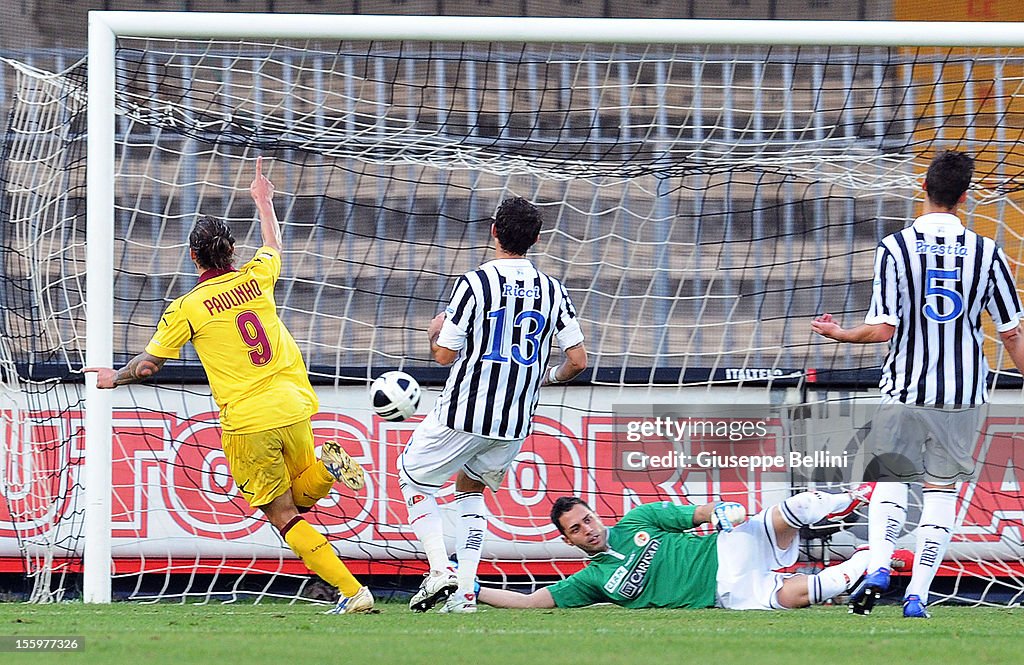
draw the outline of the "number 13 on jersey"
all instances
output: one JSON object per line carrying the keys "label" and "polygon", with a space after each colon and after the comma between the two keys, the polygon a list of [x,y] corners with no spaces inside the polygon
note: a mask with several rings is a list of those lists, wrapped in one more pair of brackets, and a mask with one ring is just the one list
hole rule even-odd
{"label": "number 13 on jersey", "polygon": [[488,313],[487,318],[493,320],[491,324],[491,349],[482,359],[496,362],[509,363],[509,357],[502,354],[506,337],[516,338],[522,329],[526,331],[522,333],[522,343],[511,341],[511,358],[521,365],[531,365],[537,362],[540,354],[540,348],[539,337],[546,324],[546,317],[538,311],[521,311],[514,319],[511,326],[506,327],[507,309],[504,307]]}

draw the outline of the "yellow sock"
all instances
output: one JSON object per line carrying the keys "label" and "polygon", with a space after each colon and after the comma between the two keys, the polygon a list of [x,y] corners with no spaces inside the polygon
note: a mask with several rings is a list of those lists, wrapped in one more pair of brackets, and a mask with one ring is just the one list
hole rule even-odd
{"label": "yellow sock", "polygon": [[333,477],[321,461],[317,460],[298,475],[292,482],[292,490],[294,503],[301,508],[310,508],[318,501],[328,495],[335,481]]}
{"label": "yellow sock", "polygon": [[339,589],[343,595],[351,597],[356,594],[362,586],[337,556],[325,537],[301,517],[296,517],[283,531],[284,538],[295,554],[301,558],[307,567],[328,583]]}

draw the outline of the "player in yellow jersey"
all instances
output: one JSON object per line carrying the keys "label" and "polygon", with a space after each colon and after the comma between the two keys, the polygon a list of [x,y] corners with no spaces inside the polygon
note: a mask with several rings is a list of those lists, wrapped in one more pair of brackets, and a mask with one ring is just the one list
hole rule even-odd
{"label": "player in yellow jersey", "polygon": [[336,442],[326,442],[321,449],[321,459],[316,459],[310,418],[320,408],[299,348],[277,314],[273,291],[281,270],[281,233],[273,202],[274,185],[262,173],[262,158],[258,158],[250,192],[259,213],[263,245],[249,262],[236,270],[232,265],[235,241],[224,221],[205,216],[198,219],[189,236],[190,254],[199,274],[198,285],[168,305],[147,348],[120,369],[88,368],[84,371],[96,373],[99,389],[140,382],[156,374],[168,359],[176,359],[183,344],[191,340],[206,371],[214,400],[219,405],[223,448],[238,490],[253,507],[259,508],[308,567],[339,590],[342,599],[331,612],[341,614],[372,611],[375,602],[369,590],[357,581],[321,534],[300,516],[328,493],[336,479],[354,490],[364,487],[363,471]]}

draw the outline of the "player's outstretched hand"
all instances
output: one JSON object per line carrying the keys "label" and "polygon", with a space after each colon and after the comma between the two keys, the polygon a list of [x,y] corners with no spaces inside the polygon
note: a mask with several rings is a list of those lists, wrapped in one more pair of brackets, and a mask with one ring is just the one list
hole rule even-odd
{"label": "player's outstretched hand", "polygon": [[714,506],[711,517],[711,523],[714,528],[721,532],[729,532],[735,527],[747,521],[747,512],[744,506],[735,502],[718,501]]}
{"label": "player's outstretched hand", "polygon": [[96,373],[96,387],[102,389],[111,389],[116,387],[115,379],[116,381],[117,372],[110,368],[89,367],[82,369],[84,373]]}
{"label": "player's outstretched hand", "polygon": [[831,314],[826,313],[814,319],[811,324],[812,331],[820,335],[828,338],[835,339],[837,333],[843,330],[841,326],[835,323]]}
{"label": "player's outstretched hand", "polygon": [[273,183],[262,173],[262,155],[256,159],[256,174],[250,186],[250,194],[257,206],[271,203],[275,190]]}

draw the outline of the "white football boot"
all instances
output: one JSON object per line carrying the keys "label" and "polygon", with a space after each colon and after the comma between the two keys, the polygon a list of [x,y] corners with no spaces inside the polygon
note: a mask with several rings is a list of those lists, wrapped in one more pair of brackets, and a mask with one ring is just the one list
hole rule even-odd
{"label": "white football boot", "polygon": [[442,571],[432,571],[425,575],[424,579],[416,593],[412,597],[409,604],[410,611],[418,612],[425,612],[432,608],[439,603],[447,600],[458,589],[458,579],[454,568],[449,567]]}
{"label": "white football boot", "polygon": [[354,596],[341,598],[336,607],[324,613],[327,614],[346,614],[369,613],[375,613],[374,606],[374,599],[368,587],[362,586]]}
{"label": "white football boot", "polygon": [[440,608],[439,613],[475,613],[477,610],[477,593],[454,593],[448,600],[445,605]]}

